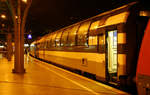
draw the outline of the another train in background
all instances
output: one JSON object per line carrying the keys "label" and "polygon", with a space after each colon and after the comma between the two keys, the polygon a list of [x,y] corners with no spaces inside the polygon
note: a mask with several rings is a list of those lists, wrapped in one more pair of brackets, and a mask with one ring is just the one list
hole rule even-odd
{"label": "another train in background", "polygon": [[111,84],[115,84],[121,87],[129,89],[132,93],[136,93],[136,84],[134,80],[136,75],[136,72],[138,57],[145,29],[150,16],[149,11],[137,2],[132,3],[128,4],[116,9],[100,14],[96,16],[83,21],[79,22],[46,35],[40,39],[33,42],[30,49],[30,55],[36,58],[51,62],[56,65],[71,69],[80,73],[88,74],[94,76],[98,80]]}

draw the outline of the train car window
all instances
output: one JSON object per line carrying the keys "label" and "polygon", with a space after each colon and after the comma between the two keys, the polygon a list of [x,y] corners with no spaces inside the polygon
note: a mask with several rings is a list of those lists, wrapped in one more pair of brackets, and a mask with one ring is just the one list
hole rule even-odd
{"label": "train car window", "polygon": [[47,47],[47,41],[44,41],[44,49],[48,48]]}
{"label": "train car window", "polygon": [[43,49],[46,49],[46,41],[44,41],[43,44]]}
{"label": "train car window", "polygon": [[50,48],[50,40],[51,39],[47,40],[47,49]]}
{"label": "train car window", "polygon": [[40,44],[41,43],[37,42],[36,46],[39,50],[40,46]]}
{"label": "train car window", "polygon": [[42,43],[40,41],[39,49],[42,49]]}
{"label": "train car window", "polygon": [[49,47],[49,45],[50,35],[47,35],[46,38],[46,49],[50,48]]}
{"label": "train car window", "polygon": [[41,42],[40,45],[40,49],[44,48],[43,47]]}
{"label": "train car window", "polygon": [[124,12],[110,17],[105,21],[105,25],[107,26],[110,25],[119,24],[117,23],[122,23],[126,22],[127,18],[129,14],[129,12]]}
{"label": "train car window", "polygon": [[71,29],[72,28],[69,28],[65,30],[62,35],[61,42],[61,46],[68,46],[68,35]]}
{"label": "train car window", "polygon": [[88,45],[97,45],[97,36],[89,36],[88,43]]}
{"label": "train car window", "polygon": [[145,16],[150,17],[150,11],[140,11],[139,15],[142,16],[144,16],[147,17]]}
{"label": "train car window", "polygon": [[46,47],[46,42],[44,40],[43,45],[43,49],[47,48]]}
{"label": "train car window", "polygon": [[38,43],[36,44],[35,45],[37,49],[39,48],[39,44]]}
{"label": "train car window", "polygon": [[68,46],[75,46],[76,44],[76,37],[77,31],[80,25],[77,25],[73,27],[73,29],[72,27],[68,36]]}
{"label": "train car window", "polygon": [[57,33],[58,32],[54,32],[52,35],[51,45],[54,47],[55,47],[55,40]]}
{"label": "train car window", "polygon": [[40,49],[43,49],[43,42],[41,42],[41,46]]}
{"label": "train car window", "polygon": [[49,37],[49,48],[52,47],[52,36],[53,38],[52,33]]}
{"label": "train car window", "polygon": [[89,33],[91,34],[95,33],[97,28],[98,28],[100,21],[96,21],[92,23],[90,27]]}
{"label": "train car window", "polygon": [[43,49],[43,43],[41,41],[40,45],[40,49]]}
{"label": "train car window", "polygon": [[48,40],[46,40],[46,49],[48,49]]}
{"label": "train car window", "polygon": [[47,39],[46,44],[46,49],[48,49],[48,47],[49,41]]}
{"label": "train car window", "polygon": [[42,47],[41,43],[39,43],[39,49],[43,48]]}
{"label": "train car window", "polygon": [[39,45],[39,49],[42,49],[42,43],[40,41]]}
{"label": "train car window", "polygon": [[97,29],[99,25],[99,21],[96,21],[92,23],[90,27],[89,32],[88,44],[89,46],[93,45],[97,45],[97,38],[96,34],[94,36],[94,33],[96,33],[96,28]]}
{"label": "train car window", "polygon": [[59,31],[56,36],[55,40],[56,44],[56,46],[60,46],[61,42],[61,38],[62,34],[63,31]]}
{"label": "train car window", "polygon": [[77,39],[77,45],[80,46],[87,46],[88,45],[87,42],[87,35],[89,27],[91,22],[90,21],[82,23],[78,31],[77,36],[78,34]]}
{"label": "train car window", "polygon": [[49,45],[49,41],[47,37],[46,39],[46,49],[48,49]]}
{"label": "train car window", "polygon": [[46,41],[42,42],[43,48],[44,50],[45,48],[45,42]]}

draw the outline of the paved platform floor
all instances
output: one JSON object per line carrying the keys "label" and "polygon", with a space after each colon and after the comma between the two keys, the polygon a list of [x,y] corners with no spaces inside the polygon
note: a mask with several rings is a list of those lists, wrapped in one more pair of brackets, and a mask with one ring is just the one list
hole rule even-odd
{"label": "paved platform floor", "polygon": [[14,58],[12,58],[12,61],[8,62],[6,58],[1,57],[0,60],[0,95],[128,95],[128,94],[119,90],[108,86],[97,82],[92,80],[76,74],[65,70],[46,63],[40,61],[34,58],[27,56],[25,56],[25,65],[26,73],[24,74],[16,74],[12,73]]}

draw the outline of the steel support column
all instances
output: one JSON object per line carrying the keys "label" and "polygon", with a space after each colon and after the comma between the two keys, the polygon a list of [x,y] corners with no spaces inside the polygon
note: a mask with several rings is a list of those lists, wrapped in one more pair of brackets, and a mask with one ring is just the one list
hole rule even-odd
{"label": "steel support column", "polygon": [[7,57],[8,61],[11,61],[12,53],[13,53],[12,42],[12,35],[13,34],[9,33],[7,35]]}
{"label": "steel support column", "polygon": [[17,31],[15,31],[15,60],[13,72],[16,73],[25,73],[24,64],[24,33],[23,32],[25,31],[21,31],[21,0],[18,0],[18,4],[17,13],[18,17],[17,22]]}

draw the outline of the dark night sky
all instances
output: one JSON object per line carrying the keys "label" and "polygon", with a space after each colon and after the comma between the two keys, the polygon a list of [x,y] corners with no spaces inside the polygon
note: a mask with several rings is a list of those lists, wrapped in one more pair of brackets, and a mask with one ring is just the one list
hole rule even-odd
{"label": "dark night sky", "polygon": [[31,29],[34,36],[35,37],[44,35],[46,33],[45,31],[49,29],[50,30],[54,31],[66,26],[70,25],[79,21],[83,20],[101,13],[107,11],[121,6],[137,0],[32,0],[32,4],[30,9],[27,21],[27,25],[26,25],[28,29]]}

